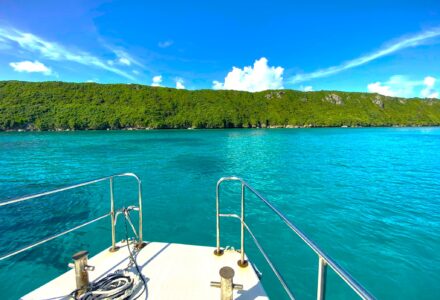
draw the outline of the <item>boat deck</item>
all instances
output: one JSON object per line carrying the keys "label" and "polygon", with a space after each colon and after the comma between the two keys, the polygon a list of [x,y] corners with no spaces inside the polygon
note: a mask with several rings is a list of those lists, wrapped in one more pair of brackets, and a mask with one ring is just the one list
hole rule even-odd
{"label": "boat deck", "polygon": [[[249,299],[268,299],[266,294],[251,264],[243,269],[236,264],[240,257],[240,253],[234,250],[226,250],[222,256],[213,255],[214,248],[210,247],[168,243],[150,242],[137,254],[137,262],[147,283],[147,289],[139,289],[138,294],[142,293],[138,299],[220,299],[220,288],[210,286],[211,281],[220,281],[219,269],[225,266],[233,268],[235,272],[234,283],[243,285],[243,290],[234,290],[234,299],[244,300]],[[119,243],[120,249],[115,252],[111,252],[107,249],[89,259],[89,265],[94,266],[95,270],[88,273],[91,282],[117,270],[126,268],[129,264],[129,253],[125,243]],[[76,289],[74,269],[67,272],[21,298],[25,300],[34,299],[70,299],[70,293]]]}

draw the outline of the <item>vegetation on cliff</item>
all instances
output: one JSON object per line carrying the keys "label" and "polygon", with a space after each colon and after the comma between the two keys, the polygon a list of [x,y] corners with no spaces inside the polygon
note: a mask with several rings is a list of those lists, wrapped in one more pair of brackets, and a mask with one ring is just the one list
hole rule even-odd
{"label": "vegetation on cliff", "polygon": [[0,81],[0,130],[65,130],[143,128],[212,128],[255,127],[281,127],[362,126],[417,126],[440,125],[440,101],[433,99],[407,99],[381,96],[377,94],[328,91],[304,92],[289,90],[266,91],[255,93],[233,91],[197,90],[193,91],[133,84],[106,84],[84,83]]}

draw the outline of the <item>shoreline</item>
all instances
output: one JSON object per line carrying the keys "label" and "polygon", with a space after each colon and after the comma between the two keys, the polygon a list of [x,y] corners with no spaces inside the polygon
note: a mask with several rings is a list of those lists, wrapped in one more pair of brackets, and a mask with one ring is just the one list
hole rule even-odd
{"label": "shoreline", "polygon": [[73,132],[96,131],[103,131],[101,132],[110,131],[150,131],[185,130],[225,130],[236,129],[240,130],[259,129],[313,129],[336,128],[417,128],[436,127],[440,127],[440,124],[434,124],[430,125],[388,125],[350,126],[346,125],[338,126],[323,126],[305,125],[301,126],[297,125],[276,125],[264,127],[237,127],[215,128],[196,128],[192,127],[186,128],[160,128],[138,127],[117,128],[95,129],[53,129],[49,130],[27,129],[19,128],[21,129],[12,129],[0,130],[0,133],[9,132]]}

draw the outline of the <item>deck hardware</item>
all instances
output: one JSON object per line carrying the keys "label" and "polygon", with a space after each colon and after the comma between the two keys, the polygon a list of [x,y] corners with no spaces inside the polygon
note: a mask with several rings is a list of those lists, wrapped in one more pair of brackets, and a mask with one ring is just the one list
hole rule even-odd
{"label": "deck hardware", "polygon": [[213,255],[220,256],[224,254],[224,250],[222,249],[215,249],[213,253],[215,254]]}
{"label": "deck hardware", "polygon": [[119,247],[118,246],[114,246],[113,248],[113,246],[109,248],[109,252],[115,252],[119,250]]}
{"label": "deck hardware", "polygon": [[219,287],[221,290],[221,295],[220,299],[223,300],[232,300],[233,298],[233,290],[235,289],[242,290],[244,285],[240,284],[234,284],[233,282],[233,278],[235,274],[234,270],[230,267],[226,266],[220,269],[219,273],[221,278],[220,282],[216,282],[212,281],[211,284],[212,287]]}
{"label": "deck hardware", "polygon": [[[142,249],[143,248],[147,245],[147,243],[142,241],[141,236],[142,235],[138,234],[133,223],[131,219],[130,214],[131,211],[135,211],[140,212],[140,207],[137,207],[133,205],[130,206],[121,208],[120,210],[116,211],[114,219],[113,228],[116,227],[117,219],[120,214],[124,215],[126,221],[130,226],[136,238],[135,240],[136,242],[134,247],[138,250]],[[114,252],[111,247],[110,252]]]}
{"label": "deck hardware", "polygon": [[88,265],[88,252],[86,251],[79,251],[72,256],[73,262],[74,260],[73,264],[69,264],[69,267],[73,267],[75,270],[76,288],[77,286],[78,294],[80,295],[84,293],[89,285],[89,280],[88,271],[93,271],[94,267]]}
{"label": "deck hardware", "polygon": [[240,267],[244,268],[248,266],[249,264],[247,260],[241,260],[241,259],[237,261],[237,265]]}
{"label": "deck hardware", "polygon": [[137,244],[136,242],[135,248],[139,250],[143,248],[147,245],[147,242],[138,242]]}

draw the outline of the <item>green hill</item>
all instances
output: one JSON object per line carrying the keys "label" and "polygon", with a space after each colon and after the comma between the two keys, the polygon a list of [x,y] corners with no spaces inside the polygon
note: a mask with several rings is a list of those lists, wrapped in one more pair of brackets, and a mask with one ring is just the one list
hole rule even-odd
{"label": "green hill", "polygon": [[244,127],[290,127],[301,126],[310,127],[333,126],[419,126],[440,125],[440,100],[407,99],[381,96],[377,94],[328,91],[304,92],[289,90],[266,91],[254,93],[235,91],[198,90],[192,91],[132,84],[114,84],[0,81],[0,130],[59,130],[143,128],[221,128]]}

